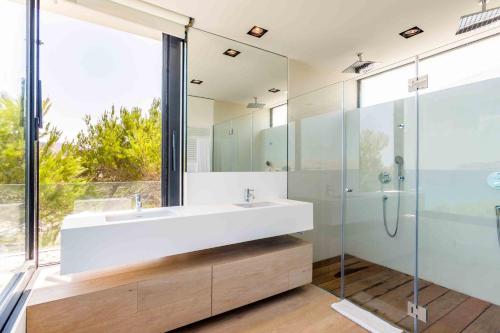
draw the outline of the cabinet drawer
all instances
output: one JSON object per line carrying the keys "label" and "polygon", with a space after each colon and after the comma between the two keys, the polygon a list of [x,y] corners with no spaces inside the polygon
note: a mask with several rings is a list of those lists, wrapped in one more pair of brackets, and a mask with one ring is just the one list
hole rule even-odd
{"label": "cabinet drawer", "polygon": [[206,297],[206,301],[210,306],[211,288],[211,277],[212,271],[211,266],[206,266],[200,268],[178,272],[153,279],[138,282],[138,311],[143,311],[164,306],[181,301],[197,298],[198,300],[202,296]]}
{"label": "cabinet drawer", "polygon": [[312,262],[312,248],[308,243],[307,245],[270,253],[247,259],[213,266],[212,305],[212,316],[268,297],[310,282],[310,274],[307,268]]}
{"label": "cabinet drawer", "polygon": [[97,322],[109,320],[111,318],[126,318],[131,316],[137,312],[137,283],[132,283],[105,290],[34,305],[27,306],[27,333],[43,333],[62,332],[85,331],[85,328],[93,325]]}

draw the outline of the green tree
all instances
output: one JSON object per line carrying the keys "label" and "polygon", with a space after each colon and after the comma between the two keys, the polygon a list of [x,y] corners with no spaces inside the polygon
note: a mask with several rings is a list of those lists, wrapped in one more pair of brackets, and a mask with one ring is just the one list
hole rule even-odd
{"label": "green tree", "polygon": [[[40,134],[39,169],[39,177],[40,189],[39,193],[40,217],[42,228],[41,240],[42,246],[54,243],[59,230],[58,225],[64,216],[71,212],[75,200],[84,193],[85,189],[81,185],[87,181],[82,175],[84,171],[79,158],[72,153],[72,145],[64,142],[61,147],[57,146],[62,133],[48,122]],[[25,131],[23,115],[23,103],[21,99],[16,100],[4,95],[0,97],[0,164],[2,168],[0,175],[0,184],[10,185],[17,184],[16,191],[1,190],[0,200],[4,203],[16,203],[24,201],[25,161]],[[50,99],[43,100],[42,109],[45,116],[51,108]],[[66,184],[73,184],[67,187]]]}
{"label": "green tree", "polygon": [[386,134],[368,129],[366,129],[361,132],[360,143],[360,164],[359,168],[360,176],[360,188],[364,191],[374,191],[378,189],[380,185],[378,178],[378,174],[385,169],[382,159],[382,150],[387,147],[389,140]]}
{"label": "green tree", "polygon": [[144,180],[156,180],[160,179],[161,157],[161,120],[160,99],[154,99],[150,107],[145,114],[137,107],[130,109],[123,107],[117,112],[114,106],[99,117],[95,124],[90,116],[85,117],[86,128],[79,133],[74,144],[75,155],[80,157],[83,165],[86,170],[84,174],[90,181],[105,181],[116,182]]}
{"label": "green tree", "polygon": [[[42,246],[48,246],[55,243],[59,234],[60,225],[65,216],[73,212],[74,202],[85,194],[87,179],[83,175],[85,169],[82,165],[81,160],[78,156],[73,153],[73,147],[71,143],[64,142],[58,147],[62,132],[48,122],[40,134],[39,140],[41,143],[39,154],[39,197],[41,229],[40,240]],[[48,99],[43,102],[43,112],[47,115],[52,105]]]}
{"label": "green tree", "polygon": [[24,146],[25,142],[24,134],[23,113],[23,101],[20,99],[16,100],[4,95],[0,95],[0,163],[1,167],[0,178],[0,184],[24,184],[24,162],[25,150]]}
{"label": "green tree", "polygon": [[[89,116],[84,117],[86,128],[79,132],[75,140],[61,142],[62,132],[49,123],[40,131],[39,166],[39,188],[40,222],[41,229],[40,240],[42,248],[56,243],[64,216],[73,213],[75,201],[79,199],[98,198],[125,197],[137,192],[144,193],[151,204],[156,205],[159,200],[159,191],[157,182],[146,184],[133,183],[123,186],[122,182],[134,182],[148,180],[158,181],[160,177],[161,159],[161,120],[160,99],[154,99],[149,109],[145,112],[136,107],[129,109],[122,107],[117,113],[114,106],[95,121]],[[0,189],[0,203],[22,203],[24,199],[25,140],[24,136],[23,101],[10,98],[6,96],[0,96],[0,164],[2,168],[0,175],[0,184],[10,184]],[[48,98],[42,104],[44,116],[50,111],[52,104]]]}

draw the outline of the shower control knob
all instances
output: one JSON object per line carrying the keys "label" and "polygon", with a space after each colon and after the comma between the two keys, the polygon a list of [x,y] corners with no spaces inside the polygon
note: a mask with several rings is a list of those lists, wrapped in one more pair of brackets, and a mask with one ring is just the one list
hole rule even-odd
{"label": "shower control knob", "polygon": [[354,191],[350,188],[345,188],[345,190],[343,190],[347,193],[350,193]]}

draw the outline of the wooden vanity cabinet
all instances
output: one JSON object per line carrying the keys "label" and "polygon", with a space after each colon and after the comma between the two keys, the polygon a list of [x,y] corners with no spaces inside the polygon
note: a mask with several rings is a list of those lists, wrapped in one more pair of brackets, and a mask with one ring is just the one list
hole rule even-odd
{"label": "wooden vanity cabinet", "polygon": [[170,257],[136,267],[97,274],[67,277],[42,272],[34,286],[27,308],[27,333],[82,332],[165,332],[309,283],[312,278],[312,244],[290,236],[276,237]]}

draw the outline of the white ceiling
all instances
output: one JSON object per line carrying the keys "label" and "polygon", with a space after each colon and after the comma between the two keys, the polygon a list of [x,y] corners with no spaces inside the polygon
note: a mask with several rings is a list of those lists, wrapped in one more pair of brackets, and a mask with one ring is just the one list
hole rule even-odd
{"label": "white ceiling", "polygon": [[[208,31],[287,56],[300,62],[311,69],[328,75],[328,79],[332,82],[353,77],[348,74],[341,74],[342,70],[356,60],[355,54],[359,51],[364,52],[366,59],[390,64],[460,39],[455,34],[460,16],[480,10],[476,0],[291,0],[147,0],[151,2],[195,19],[194,27]],[[397,33],[414,26],[420,26],[425,32],[411,39],[404,39]],[[270,30],[263,38],[259,39],[245,34],[254,24]],[[492,7],[500,5],[500,0],[491,0],[488,5]]]}

